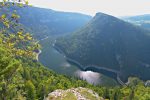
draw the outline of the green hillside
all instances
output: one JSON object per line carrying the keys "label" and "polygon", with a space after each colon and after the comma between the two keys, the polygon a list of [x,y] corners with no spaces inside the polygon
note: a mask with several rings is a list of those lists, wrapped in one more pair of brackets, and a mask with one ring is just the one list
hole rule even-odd
{"label": "green hillside", "polygon": [[80,63],[85,69],[88,65],[90,68],[92,64],[92,66],[107,68],[114,71],[115,72],[114,70],[118,71],[121,78],[121,79],[126,80],[130,76],[136,76],[144,80],[146,80],[150,79],[150,60],[149,62],[150,56],[150,49],[149,45],[150,41],[149,31],[142,29],[142,28],[123,21],[119,19],[112,16],[101,13],[97,13],[96,15],[89,23],[79,30],[70,35],[65,36],[57,39],[55,47],[57,47],[62,50],[67,57],[72,59]]}
{"label": "green hillside", "polygon": [[[80,88],[81,90],[79,91],[84,97],[93,99],[93,94],[89,93],[88,88],[93,90],[92,91],[96,94],[97,94],[107,100],[109,99],[112,100],[149,100],[150,98],[149,94],[150,92],[149,81],[145,83],[142,81],[136,78],[130,78],[128,82],[128,87],[124,86],[112,87],[106,87],[96,86],[89,84],[85,81],[62,75],[57,74],[49,69],[48,69],[38,62],[37,62],[36,58],[37,52],[40,48],[40,46],[36,40],[32,37],[30,33],[26,33],[26,31],[18,24],[18,20],[19,18],[15,11],[12,12],[8,10],[4,14],[0,15],[0,28],[0,100],[44,100],[44,98],[48,97],[48,94],[58,89],[61,89],[66,90],[72,88],[83,87],[85,88]],[[6,7],[10,7],[10,3],[8,3],[4,1],[0,3],[0,8]],[[11,2],[11,6],[16,5],[22,8],[22,4],[12,3]],[[74,95],[71,94],[67,95],[67,99]],[[28,4],[28,1],[24,3]]]}
{"label": "green hillside", "polygon": [[[92,17],[90,16],[78,13],[64,12],[57,11],[49,9],[40,8],[36,7],[32,7],[28,6],[27,7],[19,8],[17,6],[13,6],[8,9],[10,10],[16,10],[19,15],[21,16],[19,20],[19,24],[20,22],[24,28],[28,31],[33,34],[35,38],[42,39],[48,36],[52,36],[66,34],[72,32],[85,25]],[[1,12],[0,13],[4,12],[5,14],[5,9]]]}
{"label": "green hillside", "polygon": [[122,17],[122,19],[129,22],[142,27],[146,29],[150,30],[150,14],[146,14],[144,15],[132,16]]}

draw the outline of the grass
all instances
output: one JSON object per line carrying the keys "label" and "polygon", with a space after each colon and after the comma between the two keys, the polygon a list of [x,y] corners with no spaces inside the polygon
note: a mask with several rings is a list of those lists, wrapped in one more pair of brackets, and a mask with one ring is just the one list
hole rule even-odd
{"label": "grass", "polygon": [[71,92],[67,92],[66,95],[62,100],[77,100],[76,96]]}
{"label": "grass", "polygon": [[86,98],[90,100],[97,100],[97,98],[86,90],[81,90],[80,93]]}

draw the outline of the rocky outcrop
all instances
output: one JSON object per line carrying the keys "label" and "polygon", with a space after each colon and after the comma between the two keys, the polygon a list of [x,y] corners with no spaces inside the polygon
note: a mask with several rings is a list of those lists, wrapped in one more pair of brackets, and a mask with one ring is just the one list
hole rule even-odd
{"label": "rocky outcrop", "polygon": [[89,89],[80,87],[78,88],[73,88],[66,90],[62,90],[58,89],[60,90],[56,90],[53,92],[48,94],[48,97],[44,100],[105,100],[103,98],[99,97],[99,95],[95,92]]}

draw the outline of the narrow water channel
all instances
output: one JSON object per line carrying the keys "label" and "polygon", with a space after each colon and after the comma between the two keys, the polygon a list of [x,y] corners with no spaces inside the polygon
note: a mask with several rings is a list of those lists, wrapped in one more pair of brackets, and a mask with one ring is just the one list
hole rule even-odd
{"label": "narrow water channel", "polygon": [[43,49],[40,51],[42,51],[40,55],[39,56],[39,61],[44,65],[50,69],[51,69],[57,73],[64,74],[70,76],[74,76],[82,79],[87,81],[88,82],[92,84],[99,85],[103,85],[112,86],[117,85],[117,82],[113,79],[102,74],[98,72],[94,72],[89,70],[87,71],[83,71],[77,66],[68,62],[65,57],[61,54],[55,49],[54,49],[52,45],[53,45],[53,41],[52,40],[48,38],[49,39],[47,39],[43,41],[41,41],[41,44]]}

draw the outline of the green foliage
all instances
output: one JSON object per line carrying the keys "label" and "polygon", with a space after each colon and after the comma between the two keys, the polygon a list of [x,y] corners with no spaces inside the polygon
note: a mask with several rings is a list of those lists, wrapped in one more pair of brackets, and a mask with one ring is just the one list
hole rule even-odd
{"label": "green foliage", "polygon": [[26,61],[18,60],[13,58],[13,54],[11,54],[11,50],[9,55],[8,49],[4,47],[0,47],[0,69],[0,100],[5,100],[12,99],[17,98],[15,99],[21,98],[25,98],[28,100],[33,100],[37,99],[39,100],[43,100],[43,98],[47,96],[48,93],[53,91],[57,89],[67,89],[72,87],[87,86],[89,85],[84,81],[79,80],[67,77],[62,75],[58,75],[48,69],[45,68],[41,65],[35,62],[30,62],[30,60],[26,59]]}
{"label": "green foliage", "polygon": [[[56,42],[55,47],[57,48],[66,55],[66,57],[70,58],[78,62],[86,68],[90,66],[90,69],[95,70],[95,68],[91,67],[91,65],[99,67],[102,67],[113,70],[120,72],[120,79],[126,82],[129,76],[134,76],[139,77],[143,80],[147,80],[150,79],[150,74],[149,76],[150,70],[149,66],[150,64],[150,53],[148,53],[150,50],[149,44],[150,42],[150,34],[149,36],[150,31],[141,28],[137,26],[135,26],[129,23],[109,15],[101,13],[98,13],[89,23],[80,29],[71,34],[58,38]],[[107,73],[97,69],[96,71],[97,71],[101,73],[114,78],[113,75],[109,75],[111,71],[107,72],[109,73],[108,75]]]}
{"label": "green foliage", "polygon": [[[84,87],[89,88],[95,91],[101,96],[102,96],[107,99],[118,100],[149,100],[150,98],[149,93],[150,95],[150,87],[145,87],[143,83],[144,82],[142,82],[135,78],[129,79],[131,80],[128,87],[106,88],[108,87],[95,86],[91,85],[84,81],[69,77],[63,75],[59,75],[48,69],[44,67],[39,63],[34,61],[34,57],[35,53],[34,50],[39,48],[38,44],[34,40],[30,34],[25,32],[25,31],[19,29],[19,31],[15,29],[14,25],[18,25],[16,22],[19,17],[18,15],[8,13],[12,16],[12,20],[9,19],[7,15],[3,14],[2,13],[0,21],[2,25],[1,27],[0,25],[1,30],[0,31],[0,100],[43,100],[48,94],[49,93],[57,89],[68,89],[74,87]],[[6,3],[6,1],[0,3],[0,7],[9,6],[10,3]],[[16,4],[20,7],[22,7],[22,4]],[[12,3],[13,6],[16,3]],[[87,92],[83,94],[87,95]]]}
{"label": "green foliage", "polygon": [[38,43],[38,42],[33,39],[31,34],[25,31],[22,27],[18,22],[20,17],[15,9],[11,10],[9,10],[9,8],[14,7],[21,9],[22,7],[26,7],[26,5],[22,6],[21,7],[22,3],[18,3],[12,2],[14,3],[6,2],[6,1],[0,4],[1,9],[0,10],[1,11],[0,16],[0,35],[1,41],[4,45],[7,48],[11,49],[15,56],[16,57],[26,57],[34,59],[36,58],[36,53],[33,51],[37,51],[40,47]]}
{"label": "green foliage", "polygon": [[28,99],[29,100],[35,100],[36,96],[36,92],[35,87],[31,81],[29,79],[25,84],[26,96]]}

